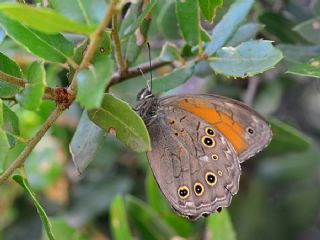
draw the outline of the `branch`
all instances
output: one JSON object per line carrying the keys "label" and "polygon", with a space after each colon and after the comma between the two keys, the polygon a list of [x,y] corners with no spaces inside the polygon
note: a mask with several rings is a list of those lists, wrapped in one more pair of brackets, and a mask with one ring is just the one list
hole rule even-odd
{"label": "branch", "polygon": [[118,33],[118,16],[116,15],[114,15],[112,19],[112,37],[114,41],[115,51],[116,59],[120,75],[126,75],[123,73],[125,73],[127,69],[127,65],[123,58],[121,50],[121,45]]}
{"label": "branch", "polygon": [[113,75],[106,89],[109,90],[111,86],[122,82],[128,79],[142,75],[141,74],[141,70],[140,72],[139,68],[141,69],[143,73],[146,73],[163,66],[171,64],[173,62],[169,62],[160,60],[155,60],[151,62],[151,68],[149,62],[144,63],[139,66],[130,68],[128,69],[126,74],[124,75],[122,75],[118,73],[113,74]]}
{"label": "branch", "polygon": [[253,100],[255,96],[256,92],[261,80],[260,79],[259,77],[255,76],[248,78],[248,86],[246,91],[243,96],[243,101],[249,106],[251,106],[253,104]]}

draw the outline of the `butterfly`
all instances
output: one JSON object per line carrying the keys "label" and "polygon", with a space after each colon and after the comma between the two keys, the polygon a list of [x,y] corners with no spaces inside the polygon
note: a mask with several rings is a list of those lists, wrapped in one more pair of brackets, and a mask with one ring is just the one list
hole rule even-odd
{"label": "butterfly", "polygon": [[171,206],[178,214],[191,220],[195,220],[202,216],[207,216],[230,205],[233,196],[238,192],[241,169],[240,164],[266,147],[272,139],[272,131],[267,121],[255,111],[241,102],[228,98],[216,95],[202,94],[188,94],[160,98],[153,95],[149,88],[145,88],[138,95],[138,103],[136,110],[145,122],[151,139],[152,150],[146,154],[149,164],[159,188]]}

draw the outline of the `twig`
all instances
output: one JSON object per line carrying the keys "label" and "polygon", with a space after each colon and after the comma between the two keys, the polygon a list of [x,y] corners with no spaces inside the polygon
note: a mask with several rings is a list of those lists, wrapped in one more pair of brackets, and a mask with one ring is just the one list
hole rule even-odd
{"label": "twig", "polygon": [[57,109],[55,109],[46,121],[41,128],[36,134],[28,143],[24,149],[17,158],[4,172],[0,177],[0,185],[6,181],[13,173],[16,169],[22,166],[26,159],[37,144],[40,141],[47,131],[56,120],[61,114],[64,111]]}
{"label": "twig", "polygon": [[120,75],[125,75],[126,69],[127,71],[127,65],[123,58],[121,50],[121,45],[118,33],[118,16],[116,15],[114,15],[112,19],[112,37],[114,41],[115,51],[116,59]]}
{"label": "twig", "polygon": [[260,78],[256,76],[252,76],[254,77],[249,77],[248,82],[248,86],[246,91],[243,96],[243,101],[249,106],[251,106],[253,104],[253,100],[255,96],[258,86],[260,83]]}
{"label": "twig", "polygon": [[[102,38],[104,30],[106,29],[110,22],[112,18],[113,14],[115,14],[116,9],[115,0],[111,0],[109,6],[103,19],[101,23],[97,29],[90,38],[90,42],[86,51],[83,59],[78,69],[79,70],[80,70],[88,66]],[[77,71],[74,75],[71,83],[68,89],[68,93],[75,98],[76,94],[76,84]]]}
{"label": "twig", "polygon": [[56,109],[54,110],[46,121],[31,140],[28,143],[24,149],[16,159],[4,172],[0,177],[0,185],[4,183],[12,174],[15,170],[23,165],[25,161],[39,141],[40,141],[47,131],[54,123],[58,117],[62,114],[63,111],[71,105],[75,98],[76,90],[76,76],[78,71],[84,67],[88,66],[99,43],[101,39],[104,30],[108,25],[115,10],[114,0],[111,3],[102,22],[91,38],[91,41],[80,65],[75,74],[69,87],[67,96],[69,101],[63,105],[58,105]]}
{"label": "twig", "polygon": [[144,63],[139,66],[130,68],[128,69],[126,74],[121,76],[119,73],[114,73],[107,87],[107,90],[109,90],[111,86],[122,82],[128,79],[141,75],[141,71],[144,73],[146,73],[163,66],[171,64],[173,62],[169,62],[160,60],[155,60],[151,62],[151,67],[149,66],[149,62]]}

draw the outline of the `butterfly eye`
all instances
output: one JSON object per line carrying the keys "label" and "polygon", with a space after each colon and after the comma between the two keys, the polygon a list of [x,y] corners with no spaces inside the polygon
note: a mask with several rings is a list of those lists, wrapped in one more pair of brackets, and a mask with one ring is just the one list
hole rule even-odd
{"label": "butterfly eye", "polygon": [[210,147],[210,148],[215,146],[215,142],[213,138],[211,137],[206,136],[202,137],[202,142],[205,146]]}
{"label": "butterfly eye", "polygon": [[253,128],[249,127],[248,126],[247,131],[250,135],[254,135],[255,132]]}
{"label": "butterfly eye", "polygon": [[202,184],[197,182],[197,183],[194,184],[194,191],[197,197],[198,196],[202,196],[204,191],[204,188]]}
{"label": "butterfly eye", "polygon": [[208,185],[212,186],[216,185],[217,181],[217,178],[215,174],[211,172],[207,172],[205,176],[205,179]]}
{"label": "butterfly eye", "polygon": [[182,199],[186,199],[189,195],[189,190],[187,186],[181,186],[180,188],[179,186],[178,193],[179,197]]}
{"label": "butterfly eye", "polygon": [[208,127],[205,129],[206,134],[210,135],[211,136],[215,136],[215,132],[212,128]]}

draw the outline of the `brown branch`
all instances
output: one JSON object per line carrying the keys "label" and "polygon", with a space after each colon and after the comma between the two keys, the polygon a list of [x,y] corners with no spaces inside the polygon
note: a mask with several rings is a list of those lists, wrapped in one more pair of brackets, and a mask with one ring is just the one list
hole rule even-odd
{"label": "brown branch", "polygon": [[[130,68],[128,69],[126,74],[125,75],[121,75],[118,73],[113,74],[112,78],[107,87],[107,92],[110,88],[110,87],[114,85],[122,82],[131,78],[136,77],[141,75],[141,71],[145,73],[149,72],[153,70],[161,67],[167,65],[171,64],[171,62],[164,61],[160,60],[155,60],[151,62],[151,68],[149,62],[144,63],[139,66]],[[142,71],[138,70],[141,69],[141,70]]]}
{"label": "brown branch", "polygon": [[243,98],[243,102],[247,104],[248,106],[252,106],[254,98],[256,94],[256,92],[261,80],[260,79],[259,77],[255,76],[248,78],[248,86],[245,93],[244,92]]}
{"label": "brown branch", "polygon": [[115,14],[112,18],[112,37],[114,41],[114,45],[115,53],[117,64],[119,71],[120,75],[125,75],[125,73],[127,70],[127,65],[123,58],[121,50],[121,45],[118,33],[118,16],[116,15]]}

